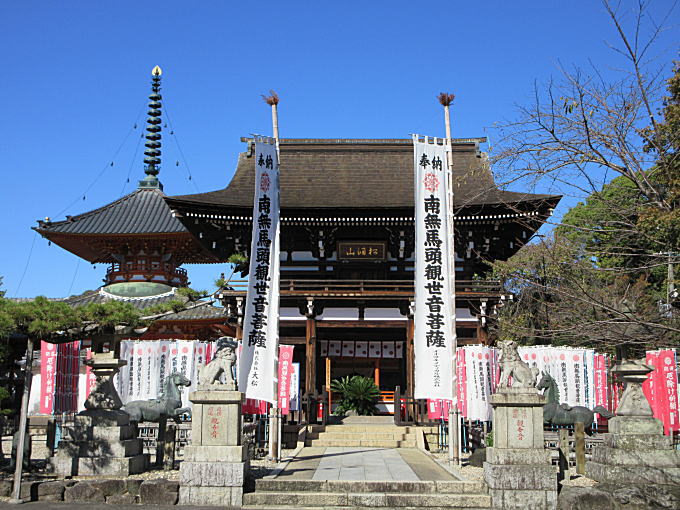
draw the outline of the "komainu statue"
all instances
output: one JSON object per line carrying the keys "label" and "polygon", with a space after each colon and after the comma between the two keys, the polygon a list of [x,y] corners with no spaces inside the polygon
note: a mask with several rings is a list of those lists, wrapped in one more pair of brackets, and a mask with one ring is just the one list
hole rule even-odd
{"label": "komainu statue", "polygon": [[[532,368],[526,363],[522,361],[518,353],[516,342],[509,340],[500,342],[501,352],[499,359],[500,371],[500,375],[499,388],[534,388],[539,371],[536,367]],[[509,381],[512,376],[512,382]]]}
{"label": "komainu statue", "polygon": [[217,342],[217,349],[215,358],[199,370],[198,383],[198,387],[214,387],[218,386],[226,390],[235,391],[237,387],[234,375],[234,368],[236,361],[236,342],[227,337],[221,337]]}

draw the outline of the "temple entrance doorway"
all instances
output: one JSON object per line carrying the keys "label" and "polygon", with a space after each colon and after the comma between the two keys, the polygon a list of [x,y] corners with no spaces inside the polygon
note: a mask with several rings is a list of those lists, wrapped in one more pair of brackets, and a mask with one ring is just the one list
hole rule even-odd
{"label": "temple entrance doorway", "polygon": [[[405,368],[401,359],[386,359],[326,357],[326,387],[330,388],[331,382],[338,379],[348,376],[358,375],[372,379],[380,391],[380,398],[377,404],[378,414],[394,414],[394,395],[396,386],[404,386]],[[334,410],[334,401],[337,402],[338,396],[329,391],[329,409]]]}

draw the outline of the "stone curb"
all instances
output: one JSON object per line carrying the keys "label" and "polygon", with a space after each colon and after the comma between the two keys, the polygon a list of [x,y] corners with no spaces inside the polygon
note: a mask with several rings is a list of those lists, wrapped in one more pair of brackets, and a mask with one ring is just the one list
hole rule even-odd
{"label": "stone curb", "polygon": [[304,447],[304,440],[301,445],[300,442],[294,451],[287,457],[279,462],[272,470],[267,476],[263,477],[265,479],[273,479],[279,476],[280,474],[289,464],[301,451]]}
{"label": "stone curb", "polygon": [[21,502],[50,502],[115,504],[160,504],[173,505],[177,503],[179,486],[179,482],[175,480],[159,479],[142,480],[138,479],[109,479],[75,480],[66,479],[22,482]]}

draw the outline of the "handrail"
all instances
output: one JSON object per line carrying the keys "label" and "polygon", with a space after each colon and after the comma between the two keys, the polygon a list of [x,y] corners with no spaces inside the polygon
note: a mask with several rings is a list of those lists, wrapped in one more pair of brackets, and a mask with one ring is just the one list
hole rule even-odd
{"label": "handrail", "polygon": [[[410,295],[414,293],[414,280],[347,280],[285,279],[280,281],[280,289],[282,294],[319,293],[326,295],[337,293],[381,294],[386,292],[398,294]],[[501,293],[501,283],[497,280],[456,280],[456,292],[476,294]],[[228,288],[222,292],[246,292],[248,284],[248,280],[231,280]]]}

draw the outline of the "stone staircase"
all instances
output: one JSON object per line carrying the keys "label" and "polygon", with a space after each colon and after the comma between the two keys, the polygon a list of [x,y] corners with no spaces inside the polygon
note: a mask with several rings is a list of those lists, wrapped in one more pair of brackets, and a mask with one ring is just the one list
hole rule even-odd
{"label": "stone staircase", "polygon": [[262,479],[256,481],[256,489],[254,493],[244,494],[244,509],[263,510],[278,508],[312,508],[335,509],[355,508],[360,509],[377,508],[420,509],[490,509],[491,501],[484,483],[475,481],[337,481]]}
{"label": "stone staircase", "polygon": [[312,425],[308,431],[304,446],[323,447],[365,447],[388,448],[416,448],[416,427],[402,427],[394,425],[392,417],[373,416],[375,417],[351,417],[345,418],[342,424],[335,424],[323,426],[319,425]]}
{"label": "stone staircase", "polygon": [[388,448],[416,448],[416,435],[413,427],[398,427],[394,425],[357,425],[341,424],[343,425],[313,426],[307,435],[305,446],[322,447],[365,447]]}

